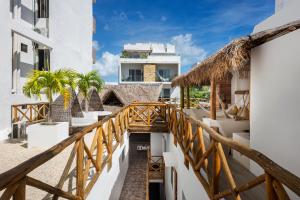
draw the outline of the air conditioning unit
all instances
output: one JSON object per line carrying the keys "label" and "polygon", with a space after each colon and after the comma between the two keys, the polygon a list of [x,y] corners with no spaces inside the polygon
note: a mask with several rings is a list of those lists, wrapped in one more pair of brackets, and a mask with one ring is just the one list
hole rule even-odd
{"label": "air conditioning unit", "polygon": [[11,137],[12,139],[16,139],[25,138],[26,136],[26,122],[16,122],[18,123],[14,123],[12,126],[12,132]]}

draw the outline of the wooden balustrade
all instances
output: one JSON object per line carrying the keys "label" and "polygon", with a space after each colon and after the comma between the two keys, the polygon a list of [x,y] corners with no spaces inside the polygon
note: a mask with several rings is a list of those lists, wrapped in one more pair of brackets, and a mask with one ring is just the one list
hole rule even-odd
{"label": "wooden balustrade", "polygon": [[12,105],[12,123],[16,123],[22,121],[24,121],[30,124],[35,123],[37,123],[43,121],[47,118],[47,114],[49,109],[49,103],[43,102],[41,103],[36,103],[22,104]]}
{"label": "wooden balustrade", "polygon": [[[261,153],[255,150],[249,148],[220,135],[213,129],[209,127],[202,122],[194,119],[190,117],[174,106],[171,105],[169,127],[174,137],[174,144],[179,145],[184,154],[185,163],[188,168],[190,165],[199,180],[202,184],[208,195],[212,199],[220,199],[226,197],[231,196],[235,199],[241,199],[241,193],[259,185],[265,183],[266,197],[268,199],[277,199],[284,200],[289,199],[288,195],[284,187],[285,186],[295,193],[296,195],[300,196],[300,179],[296,176],[278,165]],[[229,166],[227,156],[226,158],[223,148],[225,147],[233,149],[241,153],[260,166],[264,170],[263,174],[241,185],[237,185],[234,175]],[[228,183],[229,189],[220,192],[219,183],[221,170],[223,170]],[[208,147],[205,146],[204,141],[204,130],[210,138]],[[194,129],[190,128],[192,124],[195,128]],[[209,165],[209,160],[212,162]]]}
{"label": "wooden balustrade", "polygon": [[152,156],[149,148],[147,153],[148,157],[148,174],[149,180],[154,179],[164,179],[164,169],[165,171],[164,161],[162,156]]}
{"label": "wooden balustrade", "polygon": [[[112,164],[112,155],[117,146],[122,144],[125,131],[128,129],[128,107],[125,107],[119,112],[108,117],[97,123],[96,123],[73,135],[39,155],[33,157],[10,170],[0,175],[0,190],[4,190],[0,199],[6,200],[12,197],[17,200],[22,199],[26,199],[26,194],[25,192],[26,186],[30,186],[46,192],[52,195],[52,199],[57,199],[61,197],[68,199],[85,199],[93,187],[105,166],[107,165],[109,170]],[[32,178],[28,174],[37,168],[50,160],[72,144],[73,148],[66,163],[65,167],[58,183],[54,186],[39,180]],[[71,167],[74,160],[75,160],[76,165],[75,169],[76,185],[75,191],[64,191],[63,186],[65,182],[70,175],[72,170]],[[85,141],[85,137],[89,134],[93,134],[92,140],[90,145]],[[92,169],[96,173],[90,173]]]}
{"label": "wooden balustrade", "polygon": [[[209,101],[209,99],[199,98],[191,98],[193,97],[189,98],[191,100],[189,101],[188,102],[188,98],[184,98],[183,104],[184,102],[185,107],[194,108],[200,108],[199,103],[202,102],[208,103]],[[175,105],[179,107],[180,102],[180,98],[159,98],[159,101],[164,103],[171,104]],[[189,106],[187,105],[190,104]]]}
{"label": "wooden balustrade", "polygon": [[161,103],[160,102],[148,103],[138,102],[140,103],[134,103],[129,106],[129,115],[130,129],[129,127],[130,132],[168,132],[167,114],[166,112],[168,108],[167,104]]}
{"label": "wooden balustrade", "polygon": [[[165,123],[174,136],[174,144],[179,145],[184,155],[186,166],[192,169],[211,199],[220,199],[225,197],[232,196],[236,199],[241,199],[241,193],[250,189],[256,186],[264,183],[267,195],[266,199],[289,199],[288,195],[285,189],[287,187],[297,195],[300,196],[300,179],[288,171],[284,169],[256,150],[251,149],[222,136],[202,122],[191,118],[175,106],[162,103],[135,103],[124,108],[120,111],[96,123],[73,135],[44,152],[35,156],[6,172],[0,175],[0,189],[3,193],[0,199],[26,199],[26,195],[25,191],[27,186],[31,186],[44,191],[52,195],[52,199],[57,199],[61,197],[68,199],[85,199],[93,187],[105,166],[110,169],[112,162],[112,156],[117,146],[123,144],[124,133],[128,130],[130,131],[136,124],[140,124],[144,127],[152,127],[157,126],[160,128],[161,123]],[[235,177],[229,166],[228,161],[222,148],[227,147],[235,150],[246,156],[254,162],[258,164],[264,170],[263,174],[241,185],[237,184],[234,177]],[[65,167],[58,183],[54,186],[39,180],[33,178],[28,174],[50,160],[59,154],[69,146],[73,148],[66,163]],[[75,160],[75,169],[76,187],[71,191],[64,191],[63,186],[71,172],[72,164]],[[218,187],[220,179],[218,177],[221,170],[224,170],[227,181],[230,188],[226,190],[222,190]],[[204,132],[210,137],[209,145],[205,147]],[[87,143],[86,136],[92,134],[92,139],[91,144]],[[93,169],[96,173],[89,173]],[[152,169],[151,164],[148,169]]]}

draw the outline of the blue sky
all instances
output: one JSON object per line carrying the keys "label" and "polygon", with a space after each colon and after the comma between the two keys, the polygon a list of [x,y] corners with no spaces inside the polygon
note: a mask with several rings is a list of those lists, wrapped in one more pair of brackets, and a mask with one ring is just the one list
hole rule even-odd
{"label": "blue sky", "polygon": [[238,37],[252,33],[254,25],[258,23],[274,13],[274,0],[178,0],[98,0],[94,7],[94,15],[97,21],[97,29],[94,38],[94,45],[97,49],[97,61],[94,67],[99,70],[105,81],[117,81],[118,57],[125,43],[148,42],[155,42],[172,43],[176,45],[177,52],[181,55],[182,61],[182,72],[188,71],[194,63],[203,59],[213,53],[232,40]]}

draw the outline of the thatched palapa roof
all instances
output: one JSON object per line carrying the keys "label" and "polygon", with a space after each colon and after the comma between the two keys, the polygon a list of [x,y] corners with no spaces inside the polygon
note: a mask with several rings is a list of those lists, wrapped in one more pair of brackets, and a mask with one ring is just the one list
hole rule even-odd
{"label": "thatched palapa roof", "polygon": [[162,88],[162,84],[122,84],[118,85],[106,85],[100,95],[103,102],[105,103],[110,101],[111,94],[112,95],[114,95],[122,105],[128,105],[135,101],[146,102],[150,102],[157,101],[159,97]]}
{"label": "thatched palapa roof", "polygon": [[284,35],[288,33],[296,30],[300,28],[300,20],[298,20],[278,27],[259,32],[248,36],[242,37],[233,41],[221,49],[216,53],[203,61],[186,74],[179,76],[172,81],[172,87],[179,86],[185,87],[190,86],[197,85],[201,85],[206,83],[213,79],[217,80],[221,80],[225,78],[230,72],[237,71],[250,70],[250,57],[251,49],[256,47],[264,43]]}

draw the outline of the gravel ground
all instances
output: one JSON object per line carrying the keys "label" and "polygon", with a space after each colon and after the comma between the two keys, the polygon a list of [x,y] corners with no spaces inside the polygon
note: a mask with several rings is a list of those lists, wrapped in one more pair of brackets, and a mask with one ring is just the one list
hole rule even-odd
{"label": "gravel ground", "polygon": [[[32,157],[46,150],[47,149],[33,148],[27,148],[27,144],[26,141],[9,140],[4,142],[0,143],[0,174],[14,167]],[[68,159],[73,147],[73,144],[68,147],[62,152],[44,164],[40,166],[27,175],[53,186],[56,186],[61,176]],[[26,199],[30,200],[45,199],[50,199],[50,197],[47,193],[35,188],[26,185]],[[65,182],[63,189],[65,191],[71,191],[75,193],[74,189],[75,187],[76,181],[74,177],[74,171],[76,160],[76,156],[72,165],[71,171],[73,171]],[[92,133],[85,137],[86,145],[90,146],[93,134]],[[4,191],[0,191],[0,197],[3,192]]]}

